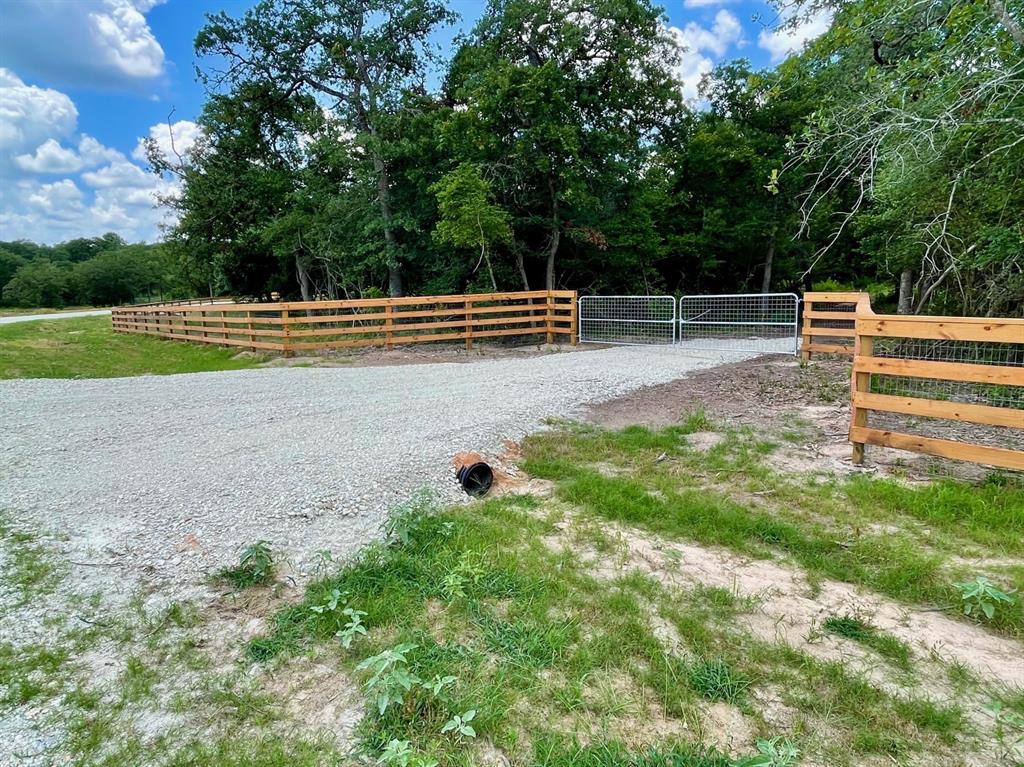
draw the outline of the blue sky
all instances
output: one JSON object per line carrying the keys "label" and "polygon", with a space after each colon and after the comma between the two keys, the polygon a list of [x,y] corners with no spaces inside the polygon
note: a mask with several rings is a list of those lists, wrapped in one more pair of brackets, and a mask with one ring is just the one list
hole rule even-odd
{"label": "blue sky", "polygon": [[[167,210],[154,206],[156,198],[175,192],[175,181],[147,174],[139,143],[146,135],[169,147],[172,130],[176,149],[186,148],[198,133],[194,121],[203,105],[203,89],[195,80],[192,42],[207,12],[241,13],[251,2],[240,0],[5,0],[0,11],[0,240],[24,238],[48,242],[115,231],[131,241],[160,239],[160,225],[169,223]],[[793,34],[777,31],[778,12],[764,2],[748,0],[670,0],[665,4],[670,31],[686,50],[677,73],[684,96],[695,98],[700,75],[718,62],[744,56],[758,66],[771,66],[827,27],[827,18],[816,19]],[[446,54],[456,33],[473,25],[485,7],[483,0],[460,0],[449,4],[461,17],[458,23],[435,34],[436,42]]]}

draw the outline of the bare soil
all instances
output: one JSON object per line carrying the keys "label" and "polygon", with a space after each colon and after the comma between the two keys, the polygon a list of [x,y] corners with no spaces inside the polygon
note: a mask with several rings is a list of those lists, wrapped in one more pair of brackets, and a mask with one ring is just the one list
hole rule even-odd
{"label": "bare soil", "polygon": [[[803,366],[794,359],[771,356],[698,371],[669,383],[642,388],[630,394],[590,406],[585,413],[589,421],[612,429],[638,424],[656,428],[677,424],[693,412],[703,411],[714,424],[729,427],[750,426],[760,433],[776,435],[789,428],[794,437],[792,446],[777,451],[768,461],[778,470],[791,472],[878,473],[915,481],[928,481],[941,476],[976,481],[990,473],[986,467],[898,450],[868,446],[864,465],[856,467],[850,460],[852,449],[847,437],[850,419],[849,393],[851,368],[848,360],[820,359]],[[954,422],[873,414],[868,424],[882,428],[894,427],[925,436],[1024,449],[1024,436],[1017,430]],[[707,450],[714,446],[717,436],[709,431],[705,438]]]}

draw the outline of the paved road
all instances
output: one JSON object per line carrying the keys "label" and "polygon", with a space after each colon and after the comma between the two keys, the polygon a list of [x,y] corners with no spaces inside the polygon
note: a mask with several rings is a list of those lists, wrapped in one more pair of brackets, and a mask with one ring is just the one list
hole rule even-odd
{"label": "paved road", "polygon": [[59,319],[66,319],[108,315],[111,313],[111,309],[98,309],[94,310],[88,310],[64,312],[44,314],[37,314],[6,316],[0,317],[0,325],[29,321]]}
{"label": "paved road", "polygon": [[272,369],[100,380],[0,380],[0,509],[66,536],[72,560],[121,562],[125,583],[145,578],[194,584],[202,581],[202,572],[234,558],[240,545],[264,538],[287,552],[297,567],[305,567],[319,549],[348,554],[376,536],[386,510],[426,485],[449,499],[465,498],[455,488],[450,461],[457,450],[500,451],[503,438],[518,440],[551,417],[571,417],[585,405],[684,376],[689,372],[753,355],[624,347],[456,363],[388,367]]}

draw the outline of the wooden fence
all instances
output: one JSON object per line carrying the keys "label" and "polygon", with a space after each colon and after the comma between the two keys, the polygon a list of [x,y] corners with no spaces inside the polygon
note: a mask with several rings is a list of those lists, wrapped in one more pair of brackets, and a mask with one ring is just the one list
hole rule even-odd
{"label": "wooden fence", "polygon": [[111,311],[114,332],[144,334],[163,338],[279,352],[288,357],[296,351],[382,346],[391,349],[394,345],[442,341],[463,341],[470,350],[475,340],[498,337],[543,335],[550,344],[559,336],[568,336],[573,344],[577,335],[577,299],[574,291],[531,291],[523,292],[306,302],[241,304],[230,303],[177,304],[119,307]]}
{"label": "wooden fence", "polygon": [[[849,437],[854,446],[853,462],[861,463],[866,445],[878,445],[1024,471],[1024,319],[1005,319],[874,314],[866,297],[857,305],[852,380],[852,415]],[[868,424],[870,413],[894,413],[921,419],[943,419],[994,427],[1014,447],[1010,448],[922,436],[889,429],[874,428]]]}
{"label": "wooden fence", "polygon": [[868,294],[857,292],[806,292],[803,297],[804,308],[802,325],[801,358],[805,361],[810,359],[812,353],[831,353],[852,356],[855,331],[856,307],[859,302],[868,300]]}

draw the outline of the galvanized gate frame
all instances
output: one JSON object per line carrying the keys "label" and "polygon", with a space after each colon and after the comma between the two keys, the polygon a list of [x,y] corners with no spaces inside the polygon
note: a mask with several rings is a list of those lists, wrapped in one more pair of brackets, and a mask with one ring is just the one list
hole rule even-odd
{"label": "galvanized gate frame", "polygon": [[[677,300],[671,296],[641,295],[584,296],[579,299],[579,342],[584,343],[611,343],[619,345],[686,345],[698,349],[742,352],[797,353],[799,346],[799,297],[793,293],[686,295]],[[690,317],[693,302],[705,302],[706,306],[698,303],[696,317]],[[763,328],[762,337],[750,338],[754,328]],[[790,328],[790,334],[770,335],[782,328]],[[792,338],[792,350],[780,348]]]}
{"label": "galvanized gate frame", "polygon": [[[643,295],[614,295],[610,296],[584,296],[579,299],[579,342],[584,343],[613,343],[617,345],[671,345],[675,343],[677,324],[677,302],[673,296]],[[587,312],[588,305],[594,307],[591,313]],[[601,332],[601,328],[608,328],[607,332]]]}
{"label": "galvanized gate frame", "polygon": [[[677,343],[687,342],[687,327],[706,328],[710,339],[697,339],[700,349],[730,351],[774,353],[783,353],[771,342],[792,339],[792,354],[797,355],[799,348],[799,311],[800,297],[793,293],[751,293],[747,294],[728,294],[684,295],[679,300],[679,329],[676,335]],[[734,334],[739,344],[726,343],[732,330],[741,330],[745,328],[790,328],[791,335],[759,339],[746,344],[738,332]],[[687,318],[687,302],[714,302],[697,308],[703,310],[694,318]],[[768,319],[773,311],[788,315],[783,322]],[[762,308],[764,301],[771,302],[767,310]],[[724,331],[716,336],[716,330]]]}

